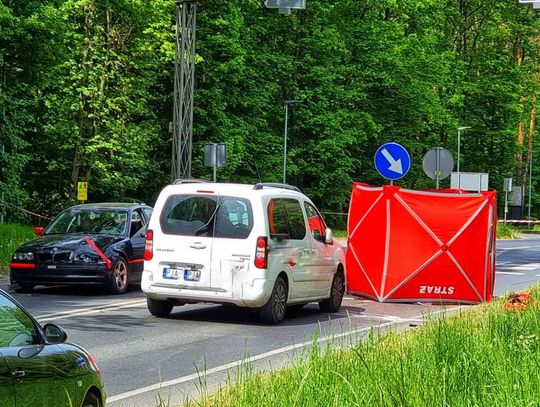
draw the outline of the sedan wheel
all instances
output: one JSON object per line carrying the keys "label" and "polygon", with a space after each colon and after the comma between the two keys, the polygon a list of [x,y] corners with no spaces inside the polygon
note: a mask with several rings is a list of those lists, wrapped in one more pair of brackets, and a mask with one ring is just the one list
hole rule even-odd
{"label": "sedan wheel", "polygon": [[101,403],[98,397],[92,393],[88,393],[85,398],[83,402],[82,407],[101,407]]}
{"label": "sedan wheel", "polygon": [[110,285],[109,287],[111,292],[117,294],[121,294],[126,292],[128,285],[128,269],[126,261],[121,258],[115,262],[112,268],[112,271]]}

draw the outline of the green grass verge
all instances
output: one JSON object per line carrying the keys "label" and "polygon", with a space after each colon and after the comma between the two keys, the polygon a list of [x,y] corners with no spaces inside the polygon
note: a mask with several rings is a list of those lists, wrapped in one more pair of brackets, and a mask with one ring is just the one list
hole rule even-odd
{"label": "green grass verge", "polygon": [[501,222],[497,224],[497,239],[515,239],[519,238],[521,233],[519,228],[515,228],[517,227]]}
{"label": "green grass verge", "polygon": [[12,254],[20,244],[30,239],[34,236],[33,228],[31,227],[14,224],[0,224],[0,274],[7,274],[9,270],[8,264],[10,263]]}
{"label": "green grass verge", "polygon": [[[390,333],[379,336],[372,334],[353,348],[339,351],[332,347],[323,350],[314,345],[307,360],[296,362],[286,370],[263,374],[254,374],[239,383],[232,383],[214,394],[192,404],[205,407],[288,406],[420,406],[538,406],[540,399],[540,311],[536,305],[522,311],[504,309],[502,299],[491,304],[474,307],[460,313],[435,316],[424,325],[404,333]],[[531,294],[539,302],[539,291],[537,287]]]}
{"label": "green grass verge", "polygon": [[335,238],[347,238],[348,235],[347,230],[332,230],[332,233]]}

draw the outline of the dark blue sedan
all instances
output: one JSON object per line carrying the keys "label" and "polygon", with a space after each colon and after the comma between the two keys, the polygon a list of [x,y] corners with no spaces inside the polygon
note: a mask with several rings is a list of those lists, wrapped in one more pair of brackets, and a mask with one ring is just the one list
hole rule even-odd
{"label": "dark blue sedan", "polygon": [[129,284],[138,284],[142,275],[146,227],[153,209],[143,204],[119,203],[97,203],[73,206],[63,211],[45,228],[35,228],[37,237],[21,245],[14,253],[10,265],[10,278],[13,289],[17,292],[31,291],[36,285],[104,285],[113,293],[121,294],[127,290]]}

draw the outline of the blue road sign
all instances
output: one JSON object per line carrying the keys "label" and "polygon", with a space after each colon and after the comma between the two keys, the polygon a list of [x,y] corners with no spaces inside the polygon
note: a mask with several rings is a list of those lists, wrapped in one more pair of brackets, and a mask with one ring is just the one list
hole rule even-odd
{"label": "blue road sign", "polygon": [[377,151],[374,158],[375,167],[380,174],[385,178],[391,180],[395,180],[403,178],[408,172],[411,166],[411,162],[409,154],[404,147],[397,143],[390,142],[381,146]]}

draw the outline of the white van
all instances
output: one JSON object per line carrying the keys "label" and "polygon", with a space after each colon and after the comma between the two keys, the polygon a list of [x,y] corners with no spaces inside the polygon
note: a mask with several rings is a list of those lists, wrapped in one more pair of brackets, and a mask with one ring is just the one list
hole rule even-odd
{"label": "white van", "polygon": [[144,268],[141,285],[147,296],[148,309],[154,316],[168,316],[174,306],[202,302],[229,304],[258,309],[263,323],[278,323],[283,320],[287,306],[298,308],[309,302],[317,301],[324,312],[335,312],[339,310],[345,290],[345,257],[343,247],[337,242],[313,203],[295,187],[284,184],[261,183],[254,185],[246,185],[180,180],[163,189],[157,201],[147,230]]}

